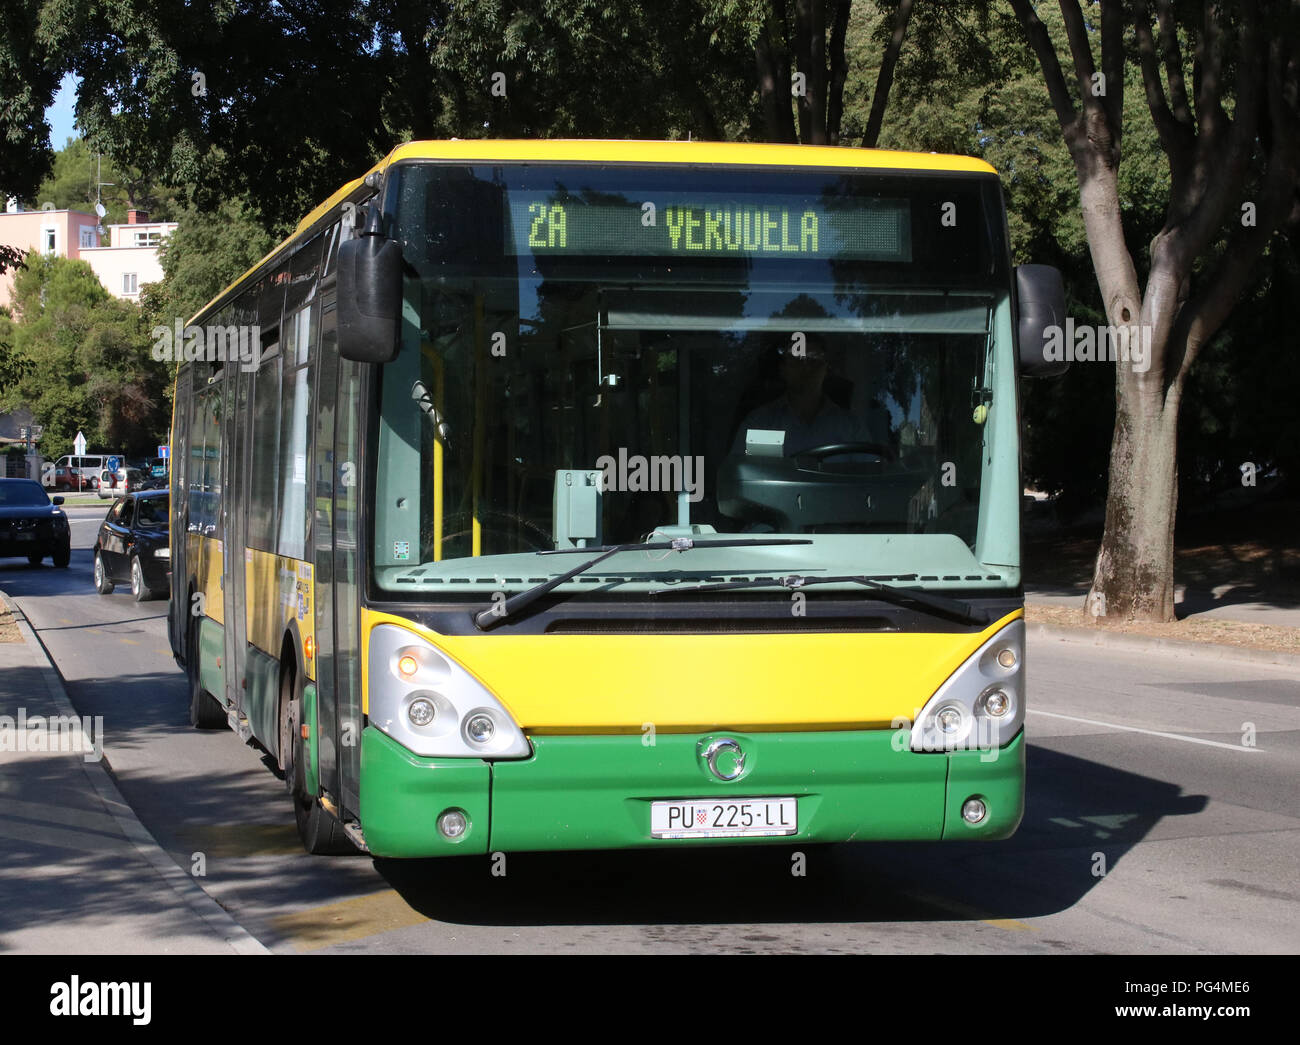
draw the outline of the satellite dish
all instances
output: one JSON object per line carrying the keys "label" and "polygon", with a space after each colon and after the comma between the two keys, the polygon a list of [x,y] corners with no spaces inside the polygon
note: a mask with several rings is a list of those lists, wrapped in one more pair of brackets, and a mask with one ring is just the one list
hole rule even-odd
{"label": "satellite dish", "polygon": [[102,219],[106,214],[106,209],[99,201],[95,205],[95,211],[98,217]]}

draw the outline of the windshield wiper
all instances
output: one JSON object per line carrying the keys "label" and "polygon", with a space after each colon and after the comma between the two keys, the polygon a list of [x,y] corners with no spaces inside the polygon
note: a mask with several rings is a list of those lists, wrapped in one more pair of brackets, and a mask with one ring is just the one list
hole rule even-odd
{"label": "windshield wiper", "polygon": [[710,592],[776,585],[792,590],[814,585],[834,583],[859,583],[871,588],[884,600],[898,604],[913,602],[932,611],[973,624],[989,624],[991,620],[986,612],[974,609],[966,602],[922,590],[906,589],[886,584],[861,575],[810,577],[799,575],[788,575],[782,577],[764,578],[656,589],[647,593],[652,596],[685,592]]}
{"label": "windshield wiper", "polygon": [[673,551],[682,552],[698,547],[708,548],[753,547],[804,544],[812,543],[811,539],[789,538],[746,538],[700,541],[690,537],[678,537],[663,541],[602,546],[596,549],[584,548],[545,550],[536,554],[549,555],[596,551],[600,553],[558,576],[538,584],[508,599],[502,604],[496,603],[474,615],[474,621],[479,630],[488,630],[547,594],[560,585],[587,571],[616,554],[629,551]]}

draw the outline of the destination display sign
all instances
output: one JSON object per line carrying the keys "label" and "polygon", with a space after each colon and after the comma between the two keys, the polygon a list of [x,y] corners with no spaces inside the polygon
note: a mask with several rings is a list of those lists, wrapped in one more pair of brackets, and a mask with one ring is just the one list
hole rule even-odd
{"label": "destination display sign", "polygon": [[737,196],[732,198],[704,195],[643,201],[554,195],[547,197],[511,194],[505,249],[508,255],[565,256],[664,256],[857,260],[911,262],[911,216],[906,199],[844,198],[831,205],[805,198]]}

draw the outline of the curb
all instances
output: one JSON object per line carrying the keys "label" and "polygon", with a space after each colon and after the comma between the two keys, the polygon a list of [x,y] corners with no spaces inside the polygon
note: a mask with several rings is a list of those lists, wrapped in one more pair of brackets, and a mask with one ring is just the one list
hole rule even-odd
{"label": "curb", "polygon": [[[121,793],[106,766],[107,758],[101,753],[100,761],[80,763],[94,789],[120,829],[136,850],[198,917],[238,954],[268,954],[273,953],[245,929],[172,859],[138,818]],[[62,679],[43,644],[19,607],[5,592],[0,591],[0,600],[12,615],[28,648],[32,653],[50,694],[62,715],[79,716],[65,690]]]}
{"label": "curb", "polygon": [[1100,646],[1133,652],[1163,652],[1184,657],[1272,665],[1300,670],[1300,655],[1213,643],[1205,643],[1188,640],[1121,634],[1090,628],[1077,628],[1041,622],[1027,622],[1027,632],[1029,636],[1076,644]]}

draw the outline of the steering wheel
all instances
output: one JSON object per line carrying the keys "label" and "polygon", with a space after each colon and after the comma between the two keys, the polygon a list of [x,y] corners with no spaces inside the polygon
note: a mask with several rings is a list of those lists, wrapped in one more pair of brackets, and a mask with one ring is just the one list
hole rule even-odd
{"label": "steering wheel", "polygon": [[896,460],[896,450],[885,444],[861,442],[851,442],[849,443],[829,444],[813,448],[791,455],[794,459],[810,457],[820,462],[826,458],[839,455],[869,453],[877,456],[886,461]]}

